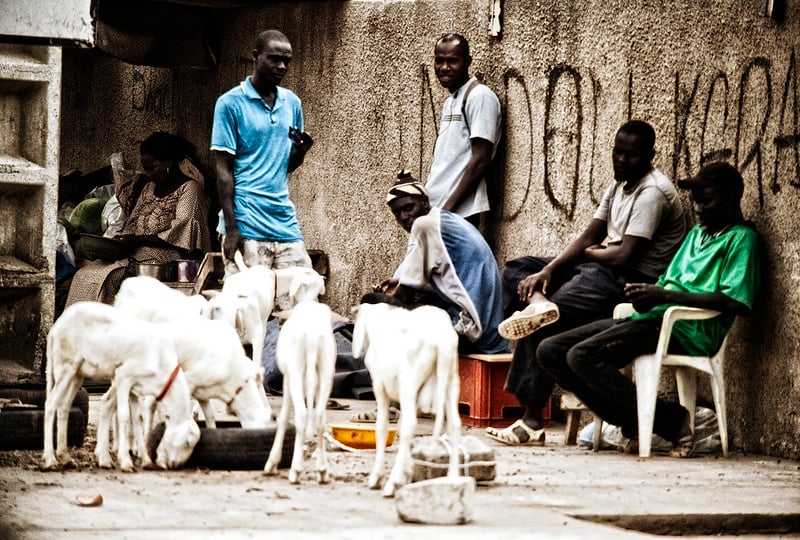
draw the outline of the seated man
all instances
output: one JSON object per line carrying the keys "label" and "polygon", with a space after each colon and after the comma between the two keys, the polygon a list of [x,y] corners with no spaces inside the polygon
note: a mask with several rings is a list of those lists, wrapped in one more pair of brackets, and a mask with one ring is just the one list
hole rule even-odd
{"label": "seated man", "polygon": [[545,435],[542,422],[542,410],[550,398],[555,383],[535,361],[536,350],[542,339],[611,314],[614,306],[624,300],[623,289],[626,282],[654,282],[670,261],[683,238],[686,229],[685,212],[675,187],[664,174],[652,166],[655,138],[654,129],[644,121],[633,120],[624,124],[617,132],[612,154],[615,179],[607,189],[592,219],[584,231],[557,257],[522,257],[508,262],[502,275],[507,313],[520,309],[499,325],[500,334],[510,339],[518,339],[506,383],[506,390],[514,394],[526,409],[521,419],[505,429],[487,428],[487,435],[507,445],[543,445]]}
{"label": "seated man", "polygon": [[[636,389],[634,383],[619,371],[640,355],[653,353],[657,345],[663,313],[672,305],[683,305],[720,311],[720,316],[704,320],[682,320],[675,323],[669,351],[677,354],[712,355],[719,349],[736,315],[749,315],[760,280],[758,237],[752,225],[744,220],[740,207],[744,181],[735,168],[726,163],[713,163],[703,167],[696,177],[678,182],[679,187],[690,190],[699,224],[692,228],[668,267],[656,284],[628,283],[625,287],[626,296],[638,312],[627,319],[610,319],[598,321],[545,339],[538,348],[537,360],[560,386],[575,393],[588,407],[609,423],[620,426],[624,436],[634,439],[638,432]],[[658,399],[653,432],[673,443],[672,456],[688,457],[693,450],[694,442],[688,412],[680,404]]]}
{"label": "seated man", "polygon": [[425,303],[438,305],[450,313],[454,327],[461,338],[459,352],[492,354],[507,352],[507,341],[498,334],[497,327],[502,318],[502,292],[500,275],[492,251],[478,230],[459,215],[439,208],[431,208],[424,186],[404,170],[398,176],[398,182],[388,191],[387,202],[398,223],[410,234],[406,256],[396,271],[394,277],[386,280],[376,288],[377,292],[388,294],[408,305]]}

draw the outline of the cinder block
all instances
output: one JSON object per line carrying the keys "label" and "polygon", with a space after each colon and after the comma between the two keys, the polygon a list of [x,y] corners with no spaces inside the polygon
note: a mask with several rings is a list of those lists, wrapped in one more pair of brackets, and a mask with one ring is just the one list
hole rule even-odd
{"label": "cinder block", "polygon": [[[446,437],[442,437],[439,441],[435,441],[431,436],[415,437],[412,443],[412,459],[414,464],[411,482],[413,482],[446,476],[448,470],[450,455],[450,446]],[[459,475],[474,477],[478,482],[494,480],[496,474],[496,464],[494,451],[479,438],[472,435],[461,435],[458,451],[459,457]]]}
{"label": "cinder block", "polygon": [[406,522],[445,525],[455,525],[468,523],[472,520],[474,504],[475,487],[476,483],[474,477],[462,477],[452,478],[442,477],[409,484],[398,489],[395,494],[396,509],[400,519]]}

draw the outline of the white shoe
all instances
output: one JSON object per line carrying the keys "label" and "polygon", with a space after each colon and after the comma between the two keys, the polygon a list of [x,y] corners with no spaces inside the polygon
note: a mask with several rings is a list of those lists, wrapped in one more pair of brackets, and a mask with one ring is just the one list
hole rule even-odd
{"label": "white shoe", "polygon": [[519,339],[531,334],[543,326],[550,324],[558,320],[559,316],[559,310],[557,305],[549,301],[540,301],[529,304],[524,310],[515,312],[513,315],[501,322],[498,327],[498,331],[501,336],[507,339]]}

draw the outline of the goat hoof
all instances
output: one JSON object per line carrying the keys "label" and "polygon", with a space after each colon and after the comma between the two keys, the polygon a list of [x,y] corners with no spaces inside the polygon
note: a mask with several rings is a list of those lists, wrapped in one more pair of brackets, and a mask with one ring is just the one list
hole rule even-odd
{"label": "goat hoof", "polygon": [[289,473],[289,480],[291,484],[298,484],[299,482],[299,471],[292,469]]}
{"label": "goat hoof", "polygon": [[394,497],[395,489],[394,485],[388,484],[384,487],[382,494],[384,498],[390,498]]}
{"label": "goat hoof", "polygon": [[320,471],[319,472],[319,483],[322,484],[326,484],[329,482],[329,478],[328,471],[326,470],[322,470]]}
{"label": "goat hoof", "polygon": [[59,467],[58,463],[54,460],[44,460],[40,466],[40,470],[45,471],[55,471],[59,469]]}

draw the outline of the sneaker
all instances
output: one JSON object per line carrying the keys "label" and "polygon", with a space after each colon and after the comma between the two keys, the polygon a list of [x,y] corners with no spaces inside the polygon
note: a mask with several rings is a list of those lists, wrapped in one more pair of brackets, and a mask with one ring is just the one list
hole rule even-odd
{"label": "sneaker", "polygon": [[498,331],[501,336],[507,339],[519,339],[531,334],[543,326],[550,324],[558,320],[559,316],[559,310],[557,305],[552,302],[546,301],[530,303],[524,310],[515,312],[513,315],[501,322],[498,327]]}

